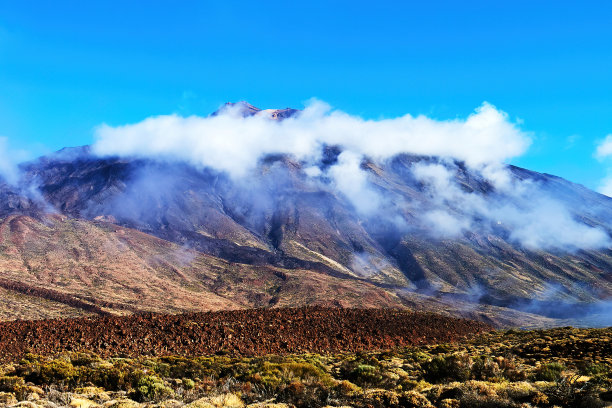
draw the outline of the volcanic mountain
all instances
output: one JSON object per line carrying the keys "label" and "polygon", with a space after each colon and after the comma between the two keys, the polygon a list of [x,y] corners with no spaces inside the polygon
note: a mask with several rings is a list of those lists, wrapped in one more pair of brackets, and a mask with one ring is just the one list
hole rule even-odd
{"label": "volcanic mountain", "polygon": [[[337,164],[344,146],[324,145],[316,165],[316,174],[301,161],[283,153],[263,156],[250,176],[239,180],[212,169],[166,159],[97,155],[89,146],[65,149],[22,165],[19,184],[0,184],[0,317],[5,319],[50,317],[86,314],[122,314],[146,311],[171,312],[310,305],[334,305],[342,307],[409,307],[477,318],[495,323],[525,326],[566,323],[605,324],[607,302],[612,296],[612,199],[558,177],[508,165],[498,170],[505,177],[506,189],[459,160],[402,153],[385,162],[363,159],[359,168],[367,174],[369,190],[379,202],[374,211],[364,211],[356,201],[337,189],[326,175]],[[238,109],[243,118],[258,115],[282,122],[300,114],[294,109],[264,110],[242,103],[220,109]]]}

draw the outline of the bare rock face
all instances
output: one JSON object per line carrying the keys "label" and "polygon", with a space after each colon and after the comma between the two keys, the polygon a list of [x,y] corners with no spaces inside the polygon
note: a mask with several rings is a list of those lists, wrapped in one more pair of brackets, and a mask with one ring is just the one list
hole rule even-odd
{"label": "bare rock face", "polygon": [[[397,306],[422,307],[507,323],[578,317],[603,311],[592,303],[612,297],[612,250],[556,250],[527,248],[516,242],[509,228],[500,222],[445,238],[430,233],[425,214],[440,202],[411,172],[415,163],[444,165],[463,191],[499,203],[513,199],[495,191],[492,185],[463,165],[420,156],[400,155],[384,164],[362,163],[374,189],[392,203],[404,222],[401,227],[382,210],[368,217],[355,209],[356,204],[324,183],[309,183],[302,163],[280,154],[262,159],[254,175],[242,184],[209,169],[196,169],[183,163],[94,156],[86,146],[66,149],[23,165],[23,187],[0,183],[0,288],[11,299],[21,298],[20,307],[10,308],[11,301],[0,302],[0,318],[39,317],[86,313],[131,313],[139,311],[172,312],[318,304],[349,306]],[[612,233],[612,200],[562,179],[511,166],[506,169],[514,180],[527,180],[538,185],[572,211],[571,217],[583,224]],[[244,102],[223,106],[244,117],[262,115],[282,121],[300,113],[295,109],[262,110]],[[323,146],[319,166],[322,171],[335,163],[342,150],[337,146]],[[450,202],[444,204],[451,213],[461,215],[462,207]]]}

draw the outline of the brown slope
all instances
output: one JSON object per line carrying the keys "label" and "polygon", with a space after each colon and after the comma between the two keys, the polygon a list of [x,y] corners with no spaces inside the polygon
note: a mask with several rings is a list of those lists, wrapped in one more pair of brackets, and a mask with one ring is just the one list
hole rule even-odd
{"label": "brown slope", "polygon": [[[14,312],[0,308],[1,316],[5,318],[35,318],[56,316],[63,313],[62,308],[71,316],[78,313],[99,314],[126,314],[145,311],[170,313],[211,310],[221,310],[279,305],[338,304],[349,306],[399,306],[400,302],[396,297],[368,283],[343,280],[307,270],[287,270],[266,266],[252,266],[230,262],[191,250],[135,230],[108,223],[73,219],[57,215],[46,217],[43,222],[26,216],[11,215],[0,222],[0,287],[10,292],[14,298]],[[34,304],[39,306],[33,314]]]}

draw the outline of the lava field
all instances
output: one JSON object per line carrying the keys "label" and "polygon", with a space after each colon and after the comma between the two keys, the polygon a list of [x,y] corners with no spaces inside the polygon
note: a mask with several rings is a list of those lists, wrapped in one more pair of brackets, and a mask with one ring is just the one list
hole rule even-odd
{"label": "lava field", "polygon": [[0,360],[14,361],[29,352],[41,355],[51,355],[67,351],[87,351],[96,353],[103,357],[119,356],[123,357],[173,355],[194,355],[226,354],[243,356],[313,352],[318,353],[385,349],[431,343],[452,342],[471,334],[491,330],[490,326],[480,322],[396,309],[353,309],[307,307],[287,309],[258,309],[195,313],[175,315],[149,314],[87,318],[0,322]]}

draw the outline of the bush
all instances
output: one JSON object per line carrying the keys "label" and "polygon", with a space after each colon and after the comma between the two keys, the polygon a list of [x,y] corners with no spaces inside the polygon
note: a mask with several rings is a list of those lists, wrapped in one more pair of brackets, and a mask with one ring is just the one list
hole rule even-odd
{"label": "bush", "polygon": [[73,365],[69,362],[61,360],[54,360],[50,362],[42,364],[40,370],[40,376],[39,380],[41,384],[64,383],[72,381],[77,374],[77,372]]}
{"label": "bush", "polygon": [[479,380],[490,380],[499,378],[504,374],[498,363],[492,359],[484,356],[480,356],[475,359],[471,368],[471,375],[474,379]]}
{"label": "bush", "polygon": [[581,368],[581,373],[588,376],[593,376],[598,375],[605,374],[609,373],[610,370],[606,364],[598,363],[592,363],[588,364],[584,364]]}
{"label": "bush", "polygon": [[185,389],[188,390],[195,388],[195,383],[192,379],[188,378],[184,378],[182,381],[182,383]]}
{"label": "bush", "polygon": [[94,363],[102,361],[99,356],[93,353],[76,352],[70,355],[70,360],[71,364],[75,367],[86,366],[90,366]]}
{"label": "bush", "polygon": [[161,378],[151,375],[140,378],[134,390],[130,395],[134,400],[141,402],[155,401],[169,398],[173,396],[174,394],[173,390],[165,385]]}
{"label": "bush", "polygon": [[373,385],[377,385],[382,379],[382,375],[380,371],[377,367],[371,365],[365,364],[358,364],[348,375],[348,380],[360,386]]}
{"label": "bush", "polygon": [[340,381],[335,387],[335,390],[339,395],[344,397],[348,396],[352,396],[361,392],[361,388],[347,380],[342,380],[344,381]]}
{"label": "bush", "polygon": [[82,370],[83,381],[92,383],[96,386],[101,387],[110,391],[126,391],[132,388],[144,374],[142,371],[138,370],[124,362],[117,362],[114,364],[103,365],[90,369]]}
{"label": "bush", "polygon": [[22,399],[27,389],[24,379],[20,377],[14,376],[4,376],[0,378],[0,391],[5,392],[14,393],[18,399]]}
{"label": "bush", "polygon": [[563,364],[555,362],[549,363],[541,365],[536,369],[535,376],[536,380],[545,381],[558,381],[562,378],[562,373],[565,368]]}
{"label": "bush", "polygon": [[423,375],[426,381],[434,383],[440,383],[454,381],[458,381],[462,382],[471,378],[471,371],[472,361],[470,357],[466,355],[454,354],[456,355],[440,356],[435,357],[431,360],[423,365]]}

